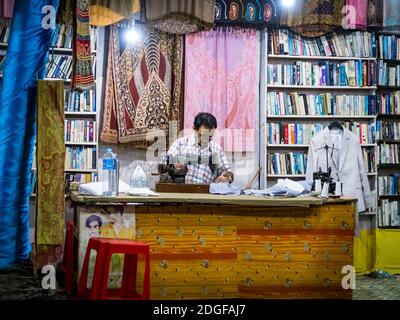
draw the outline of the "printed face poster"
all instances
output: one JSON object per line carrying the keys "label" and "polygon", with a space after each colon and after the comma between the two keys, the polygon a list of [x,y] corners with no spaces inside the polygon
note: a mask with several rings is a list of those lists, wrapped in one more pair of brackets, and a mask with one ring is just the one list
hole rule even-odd
{"label": "printed face poster", "polygon": [[[79,221],[79,245],[78,276],[79,278],[85,256],[89,238],[94,237],[136,240],[135,219],[135,215],[134,206],[128,206],[96,207],[86,206],[80,208]],[[123,260],[124,256],[119,254],[114,254],[111,258],[110,267],[110,271],[108,283],[108,288],[119,288],[121,285],[121,278],[123,267]],[[91,286],[96,258],[96,252],[92,250],[90,257],[88,277],[88,288],[92,287]]]}

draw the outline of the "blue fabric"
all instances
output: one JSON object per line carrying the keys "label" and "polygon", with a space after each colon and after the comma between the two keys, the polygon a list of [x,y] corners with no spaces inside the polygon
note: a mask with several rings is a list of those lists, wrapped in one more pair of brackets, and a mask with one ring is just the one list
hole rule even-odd
{"label": "blue fabric", "polygon": [[241,193],[241,189],[238,188],[229,183],[211,183],[210,186],[210,193],[212,194],[231,195],[240,195]]}
{"label": "blue fabric", "polygon": [[47,5],[52,5],[57,12],[59,0],[16,0],[9,44],[3,74],[3,81],[0,96],[0,269],[10,267],[28,259],[31,248],[29,233],[29,211],[30,177],[36,127],[36,77],[43,79],[49,46],[55,30],[42,28],[42,21],[48,12],[42,14],[42,8]]}

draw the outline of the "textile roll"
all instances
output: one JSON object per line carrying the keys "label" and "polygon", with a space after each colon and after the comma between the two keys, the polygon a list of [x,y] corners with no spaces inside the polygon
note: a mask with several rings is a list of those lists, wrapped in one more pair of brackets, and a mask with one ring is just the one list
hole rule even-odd
{"label": "textile roll", "polygon": [[64,84],[62,80],[51,81],[39,80],[37,87],[37,103],[38,107],[37,130],[37,174],[38,178],[37,185],[36,237],[36,246],[62,244],[64,237],[64,230],[65,184],[64,177],[65,155],[64,108]]}
{"label": "textile roll", "polygon": [[353,8],[351,11],[347,10],[346,15],[353,14],[354,11],[355,16],[353,22],[350,18],[350,20],[345,20],[348,22],[354,23],[354,25],[350,25],[348,29],[356,29],[365,30],[365,29],[367,25],[367,9],[368,1],[366,0],[346,0],[346,6],[349,6]]}
{"label": "textile roll", "polygon": [[146,17],[147,21],[151,26],[164,32],[178,34],[182,34],[200,31],[214,26],[215,8],[215,0],[146,0]]}
{"label": "textile roll", "polygon": [[0,0],[0,17],[5,18],[12,18],[13,14],[13,11],[15,0]]}
{"label": "textile roll", "polygon": [[139,43],[129,46],[124,37],[125,28],[115,25],[111,27],[106,85],[105,102],[101,138],[103,142],[114,143],[120,143],[139,142],[142,148],[145,141],[159,136],[158,130],[168,133],[170,121],[180,122],[183,113],[182,106],[183,36],[166,34],[141,24],[135,26],[144,38]]}
{"label": "textile roll", "polygon": [[129,19],[133,18],[134,14],[140,11],[140,0],[117,0],[119,1],[111,0],[91,0],[90,15],[90,24],[96,26],[107,26],[118,22],[125,19]]}
{"label": "textile roll", "polygon": [[89,0],[77,0],[76,3],[75,14],[74,18],[76,24],[74,30],[74,50],[72,88],[85,90],[91,88],[95,85],[92,67],[92,60],[90,36],[89,11]]}
{"label": "textile roll", "polygon": [[297,32],[305,36],[310,36],[312,37],[321,35],[331,31],[336,28],[341,26],[343,17],[342,9],[345,4],[345,0],[298,0],[293,7],[282,9],[281,14],[281,26],[287,26]]}
{"label": "textile roll", "polygon": [[0,269],[10,267],[28,259],[31,249],[29,219],[29,208],[30,182],[36,125],[36,78],[43,78],[48,54],[48,49],[55,30],[43,28],[42,22],[47,13],[42,13],[43,6],[52,5],[58,11],[58,0],[17,0],[15,4],[10,37],[6,60],[4,64],[3,83],[0,94],[0,186],[0,201],[1,205],[0,212]]}
{"label": "textile roll", "polygon": [[218,30],[186,35],[185,66],[185,129],[191,131],[196,114],[200,112],[211,112],[217,119],[218,127],[215,138],[226,151],[254,151],[255,144],[255,129],[259,78],[258,80],[259,38],[259,33],[254,30],[243,31],[239,30],[230,31]]}
{"label": "textile roll", "polygon": [[279,25],[280,15],[280,7],[278,2],[274,0],[216,0],[215,17],[215,23],[219,26],[233,26],[235,25],[247,27],[261,27],[266,24],[271,25]]}

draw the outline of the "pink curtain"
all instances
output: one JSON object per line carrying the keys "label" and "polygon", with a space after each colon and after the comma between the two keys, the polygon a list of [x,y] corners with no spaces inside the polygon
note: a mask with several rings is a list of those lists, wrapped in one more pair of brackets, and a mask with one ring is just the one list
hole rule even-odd
{"label": "pink curtain", "polygon": [[185,70],[185,108],[184,125],[185,129],[192,129],[194,117],[200,112],[210,112],[218,119],[218,129],[214,139],[227,151],[254,151],[255,141],[255,118],[258,96],[258,88],[259,32],[246,30],[236,30],[226,31],[219,29],[217,30],[191,34],[186,35]]}
{"label": "pink curtain", "polygon": [[13,12],[14,4],[15,0],[0,0],[0,17],[7,18],[11,18],[13,14]]}
{"label": "pink curtain", "polygon": [[[355,10],[354,9],[355,15],[355,26],[350,29],[359,29],[363,30],[366,29],[367,23],[367,12],[368,0],[346,0],[346,5],[349,6],[353,6]],[[349,14],[349,11],[347,11],[347,14]]]}

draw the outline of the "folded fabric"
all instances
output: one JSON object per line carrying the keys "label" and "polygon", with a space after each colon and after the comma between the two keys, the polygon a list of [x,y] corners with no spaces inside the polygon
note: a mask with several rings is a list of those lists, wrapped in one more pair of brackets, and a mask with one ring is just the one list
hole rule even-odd
{"label": "folded fabric", "polygon": [[214,26],[215,8],[215,0],[146,0],[146,15],[147,23],[153,27],[161,31],[176,34],[183,34],[197,32],[207,28],[211,28]]}
{"label": "folded fabric", "polygon": [[309,193],[311,190],[312,185],[312,181],[304,181],[296,182],[292,180],[288,179],[278,179],[278,183],[271,187],[263,190],[251,190],[253,189],[244,190],[244,194],[249,195],[253,195],[260,196],[264,195],[275,196],[284,196],[293,197],[298,196],[302,194]]}
{"label": "folded fabric", "polygon": [[229,183],[211,183],[210,186],[210,193],[212,194],[231,195],[240,195],[241,193],[241,189],[238,188]]}
{"label": "folded fabric", "polygon": [[[78,189],[78,192],[84,195],[88,195],[101,196],[103,193],[103,183],[101,182],[91,182],[93,183],[81,184]],[[125,193],[129,192],[130,188],[130,186],[122,181],[123,180],[119,180],[119,192],[121,193]]]}
{"label": "folded fabric", "polygon": [[118,22],[125,19],[131,19],[134,15],[136,13],[140,11],[140,0],[120,0],[116,1],[110,0],[90,0],[90,24],[97,26],[107,26]]}
{"label": "folded fabric", "polygon": [[128,192],[129,195],[142,196],[157,196],[160,194],[158,193],[157,193],[148,188],[130,188]]}

